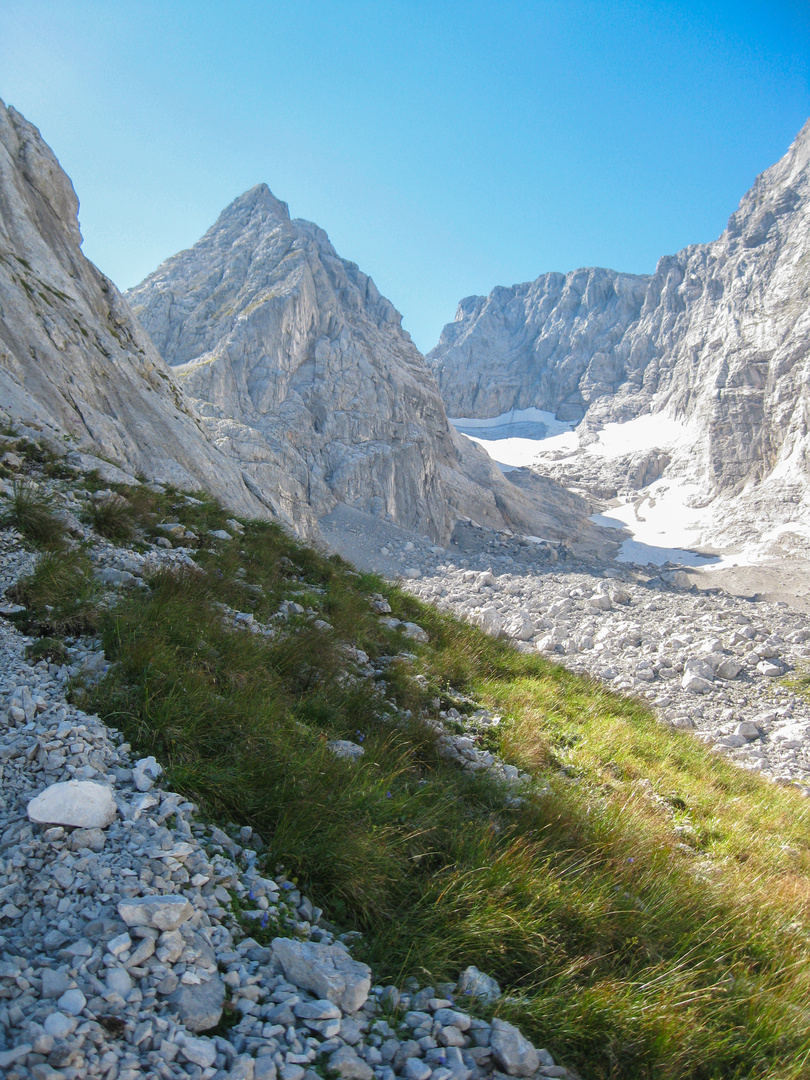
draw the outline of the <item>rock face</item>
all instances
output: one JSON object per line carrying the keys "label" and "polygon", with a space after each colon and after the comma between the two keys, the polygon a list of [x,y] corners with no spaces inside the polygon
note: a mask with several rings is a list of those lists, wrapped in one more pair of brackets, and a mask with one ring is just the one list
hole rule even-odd
{"label": "rock face", "polygon": [[235,509],[256,516],[267,512],[246,487],[238,468],[214,446],[171,373],[115,288],[81,253],[77,198],[71,183],[35,127],[0,100],[0,394],[5,415],[46,428],[61,443],[117,460],[128,472],[163,478],[186,488],[206,488]]}
{"label": "rock face", "polygon": [[580,429],[584,444],[608,421],[623,422],[652,412],[680,425],[679,438],[660,437],[657,446],[621,462],[621,473],[637,489],[665,475],[680,475],[697,483],[703,500],[746,491],[743,503],[768,516],[771,507],[797,505],[806,497],[810,475],[810,399],[807,391],[810,357],[810,125],[808,121],[784,158],[757,179],[718,240],[661,259],[653,276],[626,275],[603,269],[582,269],[569,274],[547,274],[530,283],[495,290],[487,297],[470,297],[460,302],[455,322],[445,327],[438,346],[428,355],[450,415],[485,417],[532,406],[555,413],[558,419],[584,422]]}
{"label": "rock face", "polygon": [[449,414],[459,417],[492,417],[517,409],[536,407],[553,412],[561,420],[580,421],[591,402],[604,395],[613,395],[639,365],[637,352],[630,357],[625,338],[630,327],[636,326],[651,279],[642,275],[625,275],[601,268],[585,268],[568,274],[548,273],[529,283],[494,289],[487,297],[471,296],[460,301],[454,322],[445,326],[438,344],[426,357],[436,376]]}
{"label": "rock face", "polygon": [[541,502],[505,479],[482,452],[451,429],[434,378],[401,324],[401,317],[358,266],[339,258],[322,229],[307,221],[290,219],[287,207],[261,183],[234,201],[195,246],[173,257],[127,294],[139,319],[203,415],[218,444],[240,463],[254,491],[302,532],[342,503],[444,541],[461,516],[487,526],[534,532]]}

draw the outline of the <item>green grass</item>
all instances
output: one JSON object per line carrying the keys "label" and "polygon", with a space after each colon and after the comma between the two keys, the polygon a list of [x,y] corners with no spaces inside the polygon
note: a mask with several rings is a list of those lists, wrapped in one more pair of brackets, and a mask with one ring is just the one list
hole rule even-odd
{"label": "green grass", "polygon": [[38,638],[26,647],[26,657],[33,663],[43,660],[59,665],[65,664],[70,659],[67,649],[62,639],[45,636]]}
{"label": "green grass", "polygon": [[[775,1078],[795,1080],[810,1073],[810,802],[738,769],[689,736],[661,727],[641,703],[619,697],[538,657],[522,654],[366,575],[352,575],[341,561],[302,548],[271,524],[248,523],[244,536],[197,553],[201,573],[161,574],[102,616],[103,641],[114,666],[89,692],[88,706],[123,731],[140,753],[155,753],[168,768],[168,783],[191,797],[214,819],[252,825],[268,845],[261,859],[271,871],[281,861],[331,919],[365,933],[360,953],[387,979],[452,980],[470,963],[496,976],[511,997],[498,1010],[586,1078]],[[518,805],[491,777],[468,774],[443,762],[427,722],[452,688],[467,692],[506,716],[489,740],[503,756],[537,778]],[[142,521],[180,520],[200,535],[224,524],[225,512],[209,500],[188,505],[178,493],[157,496],[138,488],[126,494]],[[223,604],[270,622],[281,598],[295,599],[335,627],[318,631],[305,616],[280,622],[272,639],[233,628],[222,612]],[[417,620],[432,636],[429,646],[418,646],[383,628],[368,606],[369,592],[385,592],[397,617]],[[347,642],[360,647],[385,671],[382,681],[345,679]],[[366,754],[355,764],[336,758],[325,747],[333,737],[362,742]],[[405,648],[416,660],[389,660]]]}
{"label": "green grass", "polygon": [[125,540],[131,538],[134,532],[133,513],[128,501],[117,493],[105,499],[91,499],[82,512],[81,518],[86,524],[90,524],[99,535],[112,540]]}
{"label": "green grass", "polygon": [[46,549],[57,549],[63,544],[65,537],[65,525],[54,513],[52,501],[47,494],[30,481],[15,481],[12,486],[12,492],[6,512],[1,523],[6,526],[12,525],[27,539]]}
{"label": "green grass", "polygon": [[92,565],[86,553],[81,550],[59,550],[46,552],[40,557],[32,574],[22,579],[6,592],[10,599],[25,606],[26,611],[15,618],[25,632],[48,638],[61,638],[95,633],[99,627],[101,612],[99,604],[100,590],[93,578]]}

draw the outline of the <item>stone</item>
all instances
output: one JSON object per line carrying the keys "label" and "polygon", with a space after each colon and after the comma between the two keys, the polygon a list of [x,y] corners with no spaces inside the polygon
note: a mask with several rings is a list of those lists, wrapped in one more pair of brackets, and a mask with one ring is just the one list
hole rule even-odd
{"label": "stone", "polygon": [[79,827],[85,829],[106,828],[117,817],[117,809],[111,789],[93,781],[70,781],[52,784],[28,803],[27,811],[29,819],[35,823]]}
{"label": "stone", "polygon": [[405,621],[401,626],[402,631],[406,637],[419,643],[428,643],[430,639],[426,631],[415,623]]}
{"label": "stone", "polygon": [[736,727],[735,734],[742,737],[747,741],[751,742],[759,739],[762,733],[756,723],[749,721],[742,721]]}
{"label": "stone", "polygon": [[221,1018],[225,999],[225,983],[217,976],[213,976],[210,980],[193,985],[181,984],[167,999],[168,1004],[178,1015],[181,1021],[188,1029],[197,1033],[207,1031],[217,1026]]}
{"label": "stone", "polygon": [[168,895],[166,896],[151,896],[121,901],[118,905],[118,912],[124,922],[129,926],[151,926],[164,931],[175,930],[193,915],[193,907],[183,895]]}
{"label": "stone", "polygon": [[597,594],[589,598],[588,603],[593,609],[603,611],[608,611],[612,609],[612,603],[609,594],[605,593]]}
{"label": "stone", "polygon": [[240,1054],[234,1060],[228,1072],[228,1080],[255,1080],[255,1065],[254,1060],[249,1054]]}
{"label": "stone", "polygon": [[150,790],[163,771],[162,767],[152,755],[137,761],[133,767],[133,779],[138,790],[144,792]]}
{"label": "stone", "polygon": [[52,999],[59,998],[71,988],[71,980],[64,969],[56,969],[44,968],[41,974],[42,981],[41,996],[46,999]]}
{"label": "stone", "polygon": [[721,679],[729,681],[735,679],[739,674],[742,669],[742,665],[732,658],[724,658],[718,665],[715,671],[715,676]]}
{"label": "stone", "polygon": [[105,982],[109,991],[118,995],[125,1001],[128,1000],[133,988],[133,981],[129,974],[123,968],[113,967],[107,970]]}
{"label": "stone", "polygon": [[327,998],[313,1001],[301,1002],[293,1007],[293,1012],[296,1017],[306,1020],[313,1020],[342,1019],[342,1014],[340,1008]]}
{"label": "stone", "polygon": [[71,834],[68,842],[71,850],[76,851],[86,849],[99,854],[104,848],[106,839],[105,834],[101,828],[77,828]]}
{"label": "stone", "polygon": [[209,1039],[186,1037],[180,1046],[180,1054],[184,1059],[205,1069],[210,1067],[215,1063],[217,1053],[215,1044]]}
{"label": "stone", "polygon": [[491,1004],[501,995],[501,988],[495,979],[481,972],[475,966],[470,966],[463,971],[458,982],[458,989],[461,994],[476,998],[484,1003]]}
{"label": "stone", "polygon": [[769,660],[763,660],[756,664],[757,671],[762,675],[768,678],[775,678],[781,676],[783,673],[782,668],[777,664]]}
{"label": "stone", "polygon": [[424,1061],[415,1057],[410,1057],[405,1062],[401,1073],[409,1080],[429,1080],[432,1071],[429,1065]]}
{"label": "stone", "polygon": [[22,1043],[11,1049],[0,1051],[0,1069],[4,1069],[8,1068],[16,1062],[20,1061],[33,1051],[33,1046],[28,1043]]}
{"label": "stone", "polygon": [[56,1039],[64,1039],[69,1037],[77,1027],[78,1022],[75,1016],[68,1016],[60,1012],[56,1011],[48,1014],[43,1022],[43,1027],[46,1033],[52,1036]]}
{"label": "stone", "polygon": [[358,760],[365,752],[362,746],[349,740],[329,740],[326,745],[328,750],[336,756],[352,760]]}
{"label": "stone", "polygon": [[329,1059],[329,1070],[345,1080],[373,1080],[374,1071],[369,1064],[362,1060],[352,1047],[344,1046],[335,1051]]}
{"label": "stone", "polygon": [[511,1076],[529,1077],[534,1075],[539,1067],[539,1057],[537,1051],[528,1040],[526,1040],[517,1028],[507,1022],[495,1018],[492,1022],[491,1046],[494,1059],[501,1069]]}
{"label": "stone", "polygon": [[465,1045],[465,1037],[459,1029],[453,1026],[447,1026],[440,1029],[435,1037],[441,1046],[448,1047],[461,1047]]}
{"label": "stone", "polygon": [[272,951],[289,981],[333,1002],[345,1013],[353,1013],[360,1009],[367,999],[371,984],[371,972],[369,967],[353,959],[345,949],[340,946],[298,941],[276,937],[271,944]]}
{"label": "stone", "polygon": [[713,688],[713,683],[708,679],[694,672],[686,672],[681,681],[682,688],[694,694],[705,694],[711,692]]}
{"label": "stone", "polygon": [[271,1055],[257,1057],[254,1062],[254,1076],[253,1080],[276,1080],[277,1072],[276,1065]]}
{"label": "stone", "polygon": [[434,1022],[446,1026],[452,1026],[456,1028],[461,1032],[467,1031],[470,1027],[471,1019],[469,1015],[453,1009],[441,1007],[435,1010],[433,1017]]}
{"label": "stone", "polygon": [[80,1015],[86,1004],[86,998],[80,989],[76,988],[66,991],[57,1001],[57,1008],[66,1014],[74,1016]]}
{"label": "stone", "polygon": [[123,953],[131,949],[132,943],[129,933],[122,933],[109,940],[107,944],[107,949],[113,956],[118,957]]}

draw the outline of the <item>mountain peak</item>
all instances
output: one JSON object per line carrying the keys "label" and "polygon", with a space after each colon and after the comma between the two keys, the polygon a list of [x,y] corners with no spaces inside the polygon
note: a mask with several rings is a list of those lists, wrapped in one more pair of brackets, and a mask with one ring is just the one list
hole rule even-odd
{"label": "mountain peak", "polygon": [[249,189],[233,201],[220,215],[221,220],[225,218],[231,219],[236,218],[249,220],[255,217],[274,220],[280,222],[289,221],[290,217],[288,205],[274,196],[266,183],[260,183]]}

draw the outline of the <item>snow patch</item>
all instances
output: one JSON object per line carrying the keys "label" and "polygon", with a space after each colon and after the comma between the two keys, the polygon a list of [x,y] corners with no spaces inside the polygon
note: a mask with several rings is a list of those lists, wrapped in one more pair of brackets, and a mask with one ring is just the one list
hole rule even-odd
{"label": "snow patch", "polygon": [[[697,543],[703,524],[699,510],[689,504],[699,493],[698,486],[678,479],[661,478],[646,488],[643,496],[625,500],[620,505],[611,507],[607,514],[593,514],[590,520],[603,527],[628,530],[632,536],[621,544],[618,561],[658,565],[671,562],[692,566],[702,566],[718,561],[716,556],[703,555],[691,548]],[[626,427],[629,425],[608,425],[615,427]]]}
{"label": "snow patch", "polygon": [[494,461],[506,472],[515,468],[528,467],[536,463],[542,453],[554,450],[575,450],[580,442],[573,430],[574,424],[557,420],[553,413],[535,408],[528,408],[509,412],[488,418],[473,418],[467,417],[449,418],[450,422],[457,431],[483,447]]}
{"label": "snow patch", "polygon": [[616,458],[631,454],[657,449],[668,449],[684,442],[689,438],[688,426],[681,421],[663,414],[644,414],[630,421],[609,423],[599,432],[597,441],[586,448],[588,453],[607,458]]}

